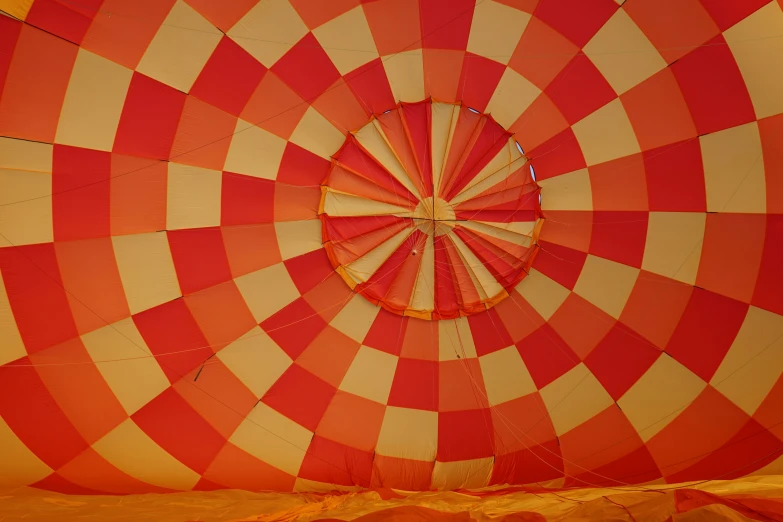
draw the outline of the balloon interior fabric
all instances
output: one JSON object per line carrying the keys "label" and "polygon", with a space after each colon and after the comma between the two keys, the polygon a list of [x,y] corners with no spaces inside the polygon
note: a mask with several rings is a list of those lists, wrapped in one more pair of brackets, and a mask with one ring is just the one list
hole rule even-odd
{"label": "balloon interior fabric", "polygon": [[[297,516],[458,517],[486,520],[490,503],[518,521],[577,516],[634,520],[718,520],[718,516],[780,520],[783,442],[783,0],[0,0],[0,495],[0,511],[45,497],[63,510],[81,502],[99,515],[105,496],[162,494],[198,502],[198,495],[274,495],[283,521]],[[433,511],[382,513],[384,507],[416,504]]]}

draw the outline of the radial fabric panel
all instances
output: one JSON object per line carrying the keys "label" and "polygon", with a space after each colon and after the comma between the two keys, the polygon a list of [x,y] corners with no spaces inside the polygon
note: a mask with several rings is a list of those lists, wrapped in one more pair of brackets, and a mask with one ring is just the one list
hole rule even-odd
{"label": "radial fabric panel", "polygon": [[389,488],[408,491],[469,489],[510,484],[541,488],[609,488],[783,474],[783,2],[778,0],[82,0],[0,0],[0,492],[26,487],[73,494],[121,494],[226,489],[293,492]]}

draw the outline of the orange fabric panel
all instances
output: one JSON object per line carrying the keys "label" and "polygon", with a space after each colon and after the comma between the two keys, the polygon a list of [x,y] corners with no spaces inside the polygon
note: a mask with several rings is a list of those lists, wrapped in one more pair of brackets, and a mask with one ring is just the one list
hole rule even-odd
{"label": "orange fabric panel", "polygon": [[83,334],[128,317],[130,313],[114,253],[111,239],[107,238],[55,243],[55,250],[63,283],[79,333]]}
{"label": "orange fabric panel", "polygon": [[[126,419],[127,414],[95,366],[91,364],[92,360],[80,339],[76,338],[34,354],[30,358],[42,380],[56,402],[77,430],[88,443],[94,443]],[[63,372],[63,363],[68,365],[69,371]],[[83,408],[86,403],[91,404],[90,408]],[[139,353],[144,353],[140,348]]]}
{"label": "orange fabric panel", "polygon": [[111,161],[110,198],[110,227],[112,235],[120,235],[159,231],[166,228],[166,199],[168,170],[166,162],[117,154],[112,154]]}
{"label": "orange fabric panel", "polygon": [[82,47],[134,70],[174,4],[176,0],[141,0],[130,2],[123,0],[104,0],[82,42]]}
{"label": "orange fabric panel", "polygon": [[13,54],[0,101],[0,135],[51,143],[54,139],[62,105],[78,49],[75,45],[26,24],[22,28]]}
{"label": "orange fabric panel", "polygon": [[[725,214],[713,213],[707,215],[706,225],[698,274],[696,280],[696,285],[714,292],[748,303],[750,302],[755,288],[765,241],[766,219],[765,215],[741,214]],[[727,244],[726,238],[732,238],[731,244]]]}
{"label": "orange fabric panel", "polygon": [[275,229],[273,224],[261,224],[257,225],[242,225],[225,227],[221,228],[225,249],[232,275],[236,277],[279,263],[282,259],[277,244]]}

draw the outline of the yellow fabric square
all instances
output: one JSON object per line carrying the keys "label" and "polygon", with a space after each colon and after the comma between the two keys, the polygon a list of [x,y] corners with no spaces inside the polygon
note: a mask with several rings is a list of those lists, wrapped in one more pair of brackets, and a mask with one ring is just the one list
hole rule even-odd
{"label": "yellow fabric square", "polygon": [[649,212],[647,236],[642,264],[642,269],[690,284],[695,284],[702,248],[707,214],[687,212]]}
{"label": "yellow fabric square", "polygon": [[616,99],[571,126],[578,141],[588,166],[595,165],[641,152],[636,136],[625,109],[619,99]]}
{"label": "yellow fabric square", "polygon": [[619,94],[624,93],[653,75],[667,66],[666,62],[646,36],[623,9],[618,9],[585,46],[583,50],[615,91]]}
{"label": "yellow fabric square", "polygon": [[625,415],[645,442],[649,440],[667,425],[699,395],[706,386],[705,382],[664,352],[647,371],[617,402]]}
{"label": "yellow fabric square", "polygon": [[183,0],[177,0],[147,49],[137,67],[138,71],[187,94],[222,37],[222,33]]}
{"label": "yellow fabric square", "polygon": [[181,293],[168,242],[165,231],[153,233],[112,237],[113,248],[125,294],[131,313],[134,314],[180,297]]}
{"label": "yellow fabric square", "polygon": [[537,182],[542,189],[542,210],[566,210],[570,211],[579,210],[593,210],[591,183],[587,168],[575,171],[550,178]]}
{"label": "yellow fabric square", "polygon": [[0,366],[28,355],[23,342],[12,310],[10,304],[3,279],[2,272],[0,272]]}
{"label": "yellow fabric square", "polygon": [[0,235],[0,247],[4,246],[46,243],[53,241],[52,189],[52,175],[47,172],[40,172],[0,168]]}
{"label": "yellow fabric square", "polygon": [[207,227],[220,225],[221,203],[222,173],[218,171],[199,167],[174,163],[169,162],[168,167],[167,210],[167,229],[171,230]]}
{"label": "yellow fabric square", "polygon": [[432,487],[438,490],[471,489],[486,487],[489,483],[493,468],[494,457],[486,457],[488,458],[475,459],[462,461],[446,462],[435,461],[432,478]]}
{"label": "yellow fabric square", "polygon": [[338,388],[340,389],[382,404],[387,403],[398,360],[396,356],[362,345]]}
{"label": "yellow fabric square", "polygon": [[424,69],[423,54],[421,49],[401,52],[397,54],[383,57],[383,64],[395,101],[412,102],[421,101],[425,96]]}
{"label": "yellow fabric square", "polygon": [[557,435],[562,435],[585,422],[614,403],[612,398],[586,366],[582,363],[577,366],[540,390],[541,397],[548,411]]}
{"label": "yellow fabric square", "polygon": [[297,475],[313,436],[311,432],[260,401],[247,416],[228,440],[234,445],[261,460],[293,476]]}
{"label": "yellow fabric square", "polygon": [[271,67],[303,37],[307,34],[308,29],[296,11],[287,0],[261,0],[241,19],[226,34],[267,68]]}
{"label": "yellow fabric square", "polygon": [[55,139],[57,143],[98,150],[111,151],[133,71],[111,61],[83,49],[79,49],[66,93],[59,119]]}
{"label": "yellow fabric square", "polygon": [[312,107],[309,107],[294,131],[289,141],[319,156],[328,160],[333,154],[337,152],[342,145],[345,139],[344,135],[325,118]]}
{"label": "yellow fabric square", "polygon": [[616,319],[620,316],[636,281],[639,271],[638,269],[619,263],[592,255],[588,255],[580,275],[574,288],[574,292],[584,298]]}
{"label": "yellow fabric square", "polygon": [[363,342],[378,313],[380,308],[372,304],[359,294],[354,294],[348,302],[332,320],[330,325],[360,344]]}
{"label": "yellow fabric square", "polygon": [[126,420],[93,445],[93,449],[111,464],[121,471],[139,480],[158,486],[175,490],[191,490],[201,478],[199,474],[189,468],[163,449],[154,441],[130,419]]}
{"label": "yellow fabric square", "polygon": [[298,298],[300,294],[293,282],[284,264],[280,263],[242,276],[234,280],[256,321],[260,323]]}
{"label": "yellow fabric square", "polygon": [[489,404],[493,406],[538,391],[521,356],[515,346],[511,346],[480,357],[479,361]]}
{"label": "yellow fabric square", "polygon": [[[8,488],[12,490],[17,487],[29,485],[45,478],[54,471],[42,461],[31,451],[23,443],[0,416],[0,488]],[[6,492],[0,489],[0,495]]]}
{"label": "yellow fabric square", "polygon": [[540,89],[511,68],[506,68],[503,75],[488,104],[486,110],[499,124],[505,128],[511,127],[519,117],[533,102],[540,94]]}
{"label": "yellow fabric square", "polygon": [[292,362],[291,358],[272,340],[264,330],[256,326],[237,340],[227,346],[216,355],[237,378],[259,399],[263,396],[289,367]]}
{"label": "yellow fabric square", "polygon": [[170,386],[170,382],[153,356],[131,318],[127,318],[117,322],[100,328],[82,336],[83,343],[99,371],[127,413],[130,416]]}
{"label": "yellow fabric square", "polygon": [[298,221],[276,222],[274,225],[280,253],[283,260],[294,258],[313,251],[322,248],[322,224],[319,219]]}
{"label": "yellow fabric square", "polygon": [[438,412],[387,406],[376,449],[378,454],[388,456],[415,460],[428,461],[434,460],[437,452],[438,438]]}
{"label": "yellow fabric square", "polygon": [[740,407],[749,415],[753,415],[783,372],[783,317],[775,313],[751,306],[733,343],[710,382],[710,384]]}
{"label": "yellow fabric square", "polygon": [[517,285],[516,291],[547,321],[559,308],[571,292],[555,281],[535,269],[531,269],[528,276]]}
{"label": "yellow fabric square", "polygon": [[783,8],[780,3],[772,1],[768,4],[727,30],[723,34],[734,56],[749,92],[757,118],[761,119],[783,113],[783,40],[780,36],[783,32]]}
{"label": "yellow fabric square", "polygon": [[475,8],[471,25],[471,30],[467,47],[467,51],[507,65],[531,17],[530,14],[495,1],[487,0],[482,2],[478,2]]}
{"label": "yellow fabric square", "polygon": [[227,171],[272,180],[276,179],[287,141],[276,135],[243,120],[239,119],[236,125],[235,132],[232,137],[224,168]]}
{"label": "yellow fabric square", "polygon": [[708,212],[755,213],[766,213],[766,182],[760,135],[757,123],[752,122],[747,124],[700,136],[700,141],[704,171]]}
{"label": "yellow fabric square", "polygon": [[375,59],[379,56],[367,21],[362,6],[358,6],[312,30],[314,35],[342,76]]}

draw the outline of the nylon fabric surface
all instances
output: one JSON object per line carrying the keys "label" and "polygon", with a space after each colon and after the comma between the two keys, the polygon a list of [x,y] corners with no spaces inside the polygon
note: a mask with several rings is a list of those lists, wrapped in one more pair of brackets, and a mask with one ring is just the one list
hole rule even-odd
{"label": "nylon fabric surface", "polygon": [[[668,484],[697,486],[783,472],[783,0],[0,0],[0,493],[9,507],[22,491],[80,496],[89,512],[104,495],[193,494],[194,503],[241,498],[221,490],[310,494],[365,491],[436,492],[520,488],[577,510],[573,489],[652,495]],[[750,517],[733,504],[667,491],[665,502],[693,506],[666,517]],[[132,497],[153,509],[165,509],[165,497]],[[589,509],[617,510],[592,497]]]}

